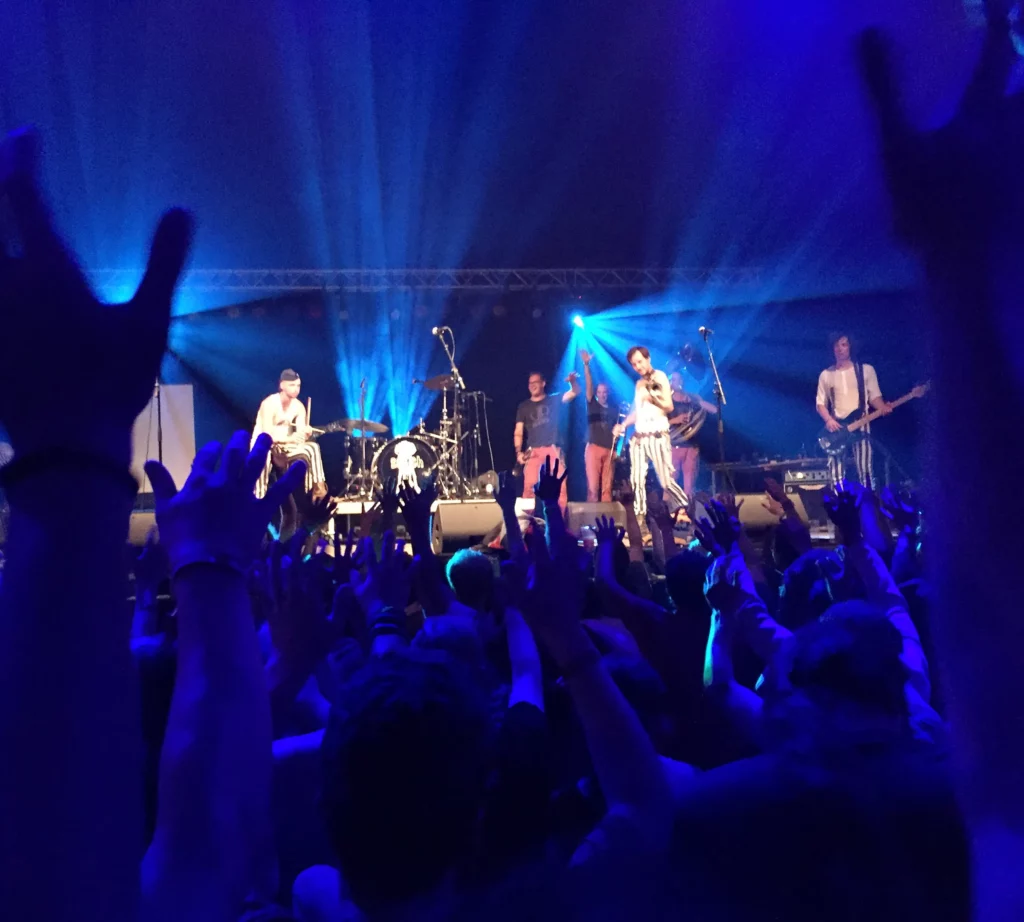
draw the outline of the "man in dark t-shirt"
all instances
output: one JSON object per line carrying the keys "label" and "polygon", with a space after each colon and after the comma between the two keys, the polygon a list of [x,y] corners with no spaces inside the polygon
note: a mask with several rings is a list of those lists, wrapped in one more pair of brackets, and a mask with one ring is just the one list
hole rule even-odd
{"label": "man in dark t-shirt", "polygon": [[587,404],[588,431],[585,452],[585,465],[587,481],[587,502],[611,502],[612,494],[614,436],[612,430],[619,418],[618,410],[610,404],[610,389],[606,383],[594,384],[590,366],[591,356],[587,351],[581,351],[584,370]]}
{"label": "man in dark t-shirt", "polygon": [[[538,372],[532,372],[528,380],[529,398],[521,403],[517,410],[514,433],[514,442],[517,459],[523,466],[524,485],[523,499],[534,498],[534,487],[546,457],[559,460],[563,469],[565,465],[562,430],[562,406],[577,397],[580,391],[576,373],[572,371],[567,379],[571,389],[560,395],[547,395],[546,390],[546,377]],[[564,508],[567,502],[567,487],[563,481],[560,503]]]}

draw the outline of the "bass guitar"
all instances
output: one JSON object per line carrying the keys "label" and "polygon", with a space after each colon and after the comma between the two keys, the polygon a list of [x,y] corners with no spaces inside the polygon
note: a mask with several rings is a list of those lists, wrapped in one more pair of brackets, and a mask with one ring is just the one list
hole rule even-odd
{"label": "bass guitar", "polygon": [[[833,432],[824,427],[820,430],[817,440],[820,447],[829,455],[836,455],[842,453],[858,431],[883,414],[883,410],[875,410],[858,417],[856,412],[838,420],[842,428]],[[890,404],[893,409],[902,405],[913,399],[923,397],[930,388],[930,381],[913,388],[910,392]]]}

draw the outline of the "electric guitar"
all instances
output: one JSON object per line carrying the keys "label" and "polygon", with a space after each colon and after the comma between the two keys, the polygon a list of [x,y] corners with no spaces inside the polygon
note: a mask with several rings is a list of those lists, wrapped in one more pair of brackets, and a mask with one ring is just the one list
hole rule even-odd
{"label": "electric guitar", "polygon": [[[817,441],[820,447],[829,455],[836,455],[843,451],[858,431],[883,414],[883,410],[875,410],[858,417],[856,412],[850,414],[842,419],[837,420],[843,428],[833,432],[824,427],[819,432]],[[891,403],[891,407],[894,409],[913,399],[923,397],[930,388],[930,381],[915,387],[908,393]]]}

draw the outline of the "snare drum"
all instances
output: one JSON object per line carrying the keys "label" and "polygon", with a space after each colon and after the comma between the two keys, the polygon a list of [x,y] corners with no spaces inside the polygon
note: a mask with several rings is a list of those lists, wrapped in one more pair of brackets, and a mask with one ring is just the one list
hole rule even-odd
{"label": "snare drum", "polygon": [[399,489],[409,486],[418,491],[423,481],[433,473],[438,463],[438,455],[434,446],[424,437],[411,435],[391,440],[378,450],[373,459],[372,469],[376,484],[382,486],[391,476],[396,478]]}

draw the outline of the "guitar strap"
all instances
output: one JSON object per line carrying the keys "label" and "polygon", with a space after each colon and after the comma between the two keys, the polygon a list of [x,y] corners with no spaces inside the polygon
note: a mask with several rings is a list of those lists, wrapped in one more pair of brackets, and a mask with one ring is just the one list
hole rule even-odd
{"label": "guitar strap", "polygon": [[866,393],[863,368],[862,363],[855,363],[855,370],[858,392],[858,411],[859,415],[863,415],[866,408]]}

